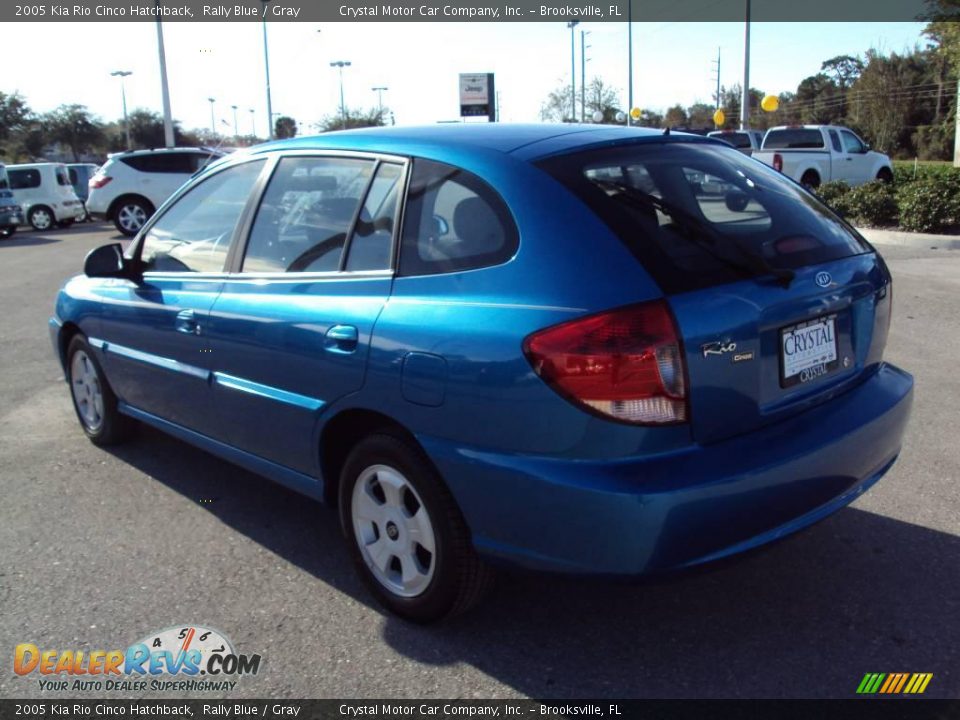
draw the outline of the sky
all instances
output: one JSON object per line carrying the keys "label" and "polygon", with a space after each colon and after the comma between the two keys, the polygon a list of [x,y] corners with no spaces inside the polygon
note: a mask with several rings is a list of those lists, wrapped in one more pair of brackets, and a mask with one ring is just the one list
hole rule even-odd
{"label": "sky", "polygon": [[[267,24],[273,111],[294,117],[305,128],[339,111],[339,74],[330,61],[351,61],[342,73],[346,106],[371,108],[377,105],[376,86],[387,86],[382,102],[393,111],[397,125],[424,124],[458,119],[458,73],[495,73],[502,122],[537,122],[542,103],[552,90],[571,81],[571,33],[563,23],[284,23]],[[7,24],[0,92],[20,91],[34,110],[42,113],[64,103],[80,103],[107,122],[122,117],[120,80],[109,74],[118,69],[134,73],[125,80],[128,108],[162,109],[156,23],[42,23]],[[172,112],[185,128],[211,128],[211,96],[217,129],[222,134],[233,133],[235,104],[239,134],[266,134],[266,95],[261,23],[255,22],[167,22],[163,26]],[[720,82],[727,86],[743,81],[744,23],[633,23],[634,107],[661,111],[676,103],[712,102],[716,81],[714,62],[720,49]],[[800,80],[819,71],[821,61],[840,54],[861,55],[870,48],[898,52],[924,43],[921,23],[752,23],[751,32],[750,86],[771,94],[795,90]],[[598,76],[619,92],[623,108],[627,106],[628,55],[626,23],[582,23],[576,30],[576,84],[580,85],[580,30],[588,31],[586,78]],[[38,42],[53,52],[37,53]]]}

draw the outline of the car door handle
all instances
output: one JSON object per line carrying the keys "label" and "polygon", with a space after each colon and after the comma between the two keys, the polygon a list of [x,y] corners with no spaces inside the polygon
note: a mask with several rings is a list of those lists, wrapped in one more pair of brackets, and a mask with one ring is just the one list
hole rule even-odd
{"label": "car door handle", "polygon": [[193,310],[184,310],[177,314],[175,322],[175,327],[176,331],[188,334],[200,335],[201,331],[201,327],[199,322],[196,318]]}
{"label": "car door handle", "polygon": [[359,338],[357,328],[349,325],[334,325],[326,331],[325,338],[324,349],[330,352],[339,353],[350,353],[356,350]]}

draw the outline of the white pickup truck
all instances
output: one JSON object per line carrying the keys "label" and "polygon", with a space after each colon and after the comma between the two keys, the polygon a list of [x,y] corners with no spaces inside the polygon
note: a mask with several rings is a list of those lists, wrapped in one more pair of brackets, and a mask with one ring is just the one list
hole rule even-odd
{"label": "white pickup truck", "polygon": [[846,127],[817,125],[780,126],[769,129],[765,135],[761,149],[753,153],[753,158],[773,167],[808,188],[816,188],[823,182],[841,179],[852,186],[876,180],[890,182],[893,178],[892,164],[888,156],[871,150],[867,144],[852,131]]}

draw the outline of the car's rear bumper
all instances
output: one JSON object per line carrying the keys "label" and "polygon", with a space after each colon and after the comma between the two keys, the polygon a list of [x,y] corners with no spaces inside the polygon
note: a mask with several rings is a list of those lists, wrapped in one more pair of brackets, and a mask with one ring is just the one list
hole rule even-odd
{"label": "car's rear bumper", "polygon": [[585,461],[488,453],[431,438],[419,438],[448,483],[470,526],[477,549],[487,557],[531,568],[582,574],[634,575],[698,564],[762,545],[813,524],[853,501],[887,471],[898,455],[911,406],[913,381],[911,375],[884,363],[870,379],[841,396],[790,419],[723,442],[660,455],[603,461]]}

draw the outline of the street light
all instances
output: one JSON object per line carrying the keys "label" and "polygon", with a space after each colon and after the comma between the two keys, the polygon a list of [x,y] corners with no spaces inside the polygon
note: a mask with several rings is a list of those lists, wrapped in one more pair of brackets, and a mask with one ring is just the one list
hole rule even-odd
{"label": "street light", "polygon": [[111,76],[116,77],[120,77],[121,81],[122,104],[125,130],[126,140],[126,146],[128,150],[131,149],[131,144],[130,131],[125,94],[125,83],[124,78],[128,76],[132,75],[132,71],[121,71],[120,70],[111,72]]}
{"label": "street light", "polygon": [[210,102],[211,134],[216,137],[216,132],[215,113],[214,109],[215,99],[214,97],[208,97],[208,101]]}
{"label": "street light", "polygon": [[581,32],[581,119],[586,121],[585,102],[585,69],[588,58],[586,56],[586,49],[593,47],[586,44],[586,36],[590,34],[590,31],[582,31]]}
{"label": "street light", "polygon": [[378,86],[371,88],[371,90],[378,93],[378,98],[379,114],[380,122],[383,123],[383,112],[382,93],[389,90],[389,88],[385,86]]}
{"label": "street light", "polygon": [[343,129],[346,129],[346,113],[344,99],[343,72],[343,68],[351,66],[351,61],[334,61],[329,63],[331,67],[337,67],[339,71],[340,87],[340,99],[342,122]]}
{"label": "street light", "polygon": [[266,89],[266,96],[268,123],[268,139],[274,139],[273,116],[271,97],[270,74],[268,52],[267,30],[266,17],[267,17],[266,10],[268,0],[261,0],[263,16],[262,27],[265,69]]}
{"label": "street light", "polygon": [[249,108],[250,115],[251,119],[251,137],[256,139],[255,120],[255,108]]}
{"label": "street light", "polygon": [[237,112],[238,106],[233,104],[231,107],[233,111],[234,138],[238,138],[239,137],[237,116]]}
{"label": "street light", "polygon": [[571,104],[572,120],[576,122],[576,103],[575,80],[575,27],[579,25],[579,21],[569,21],[566,26],[571,32]]}

